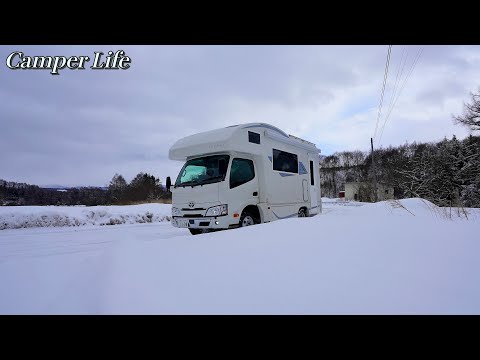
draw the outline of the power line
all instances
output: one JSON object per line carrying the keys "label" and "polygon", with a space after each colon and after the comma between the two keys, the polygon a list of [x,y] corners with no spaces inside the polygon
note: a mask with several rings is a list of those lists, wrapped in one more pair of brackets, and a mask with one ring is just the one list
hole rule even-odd
{"label": "power line", "polygon": [[[397,72],[395,80],[394,86],[388,107],[387,113],[388,113],[392,106],[393,102],[394,99],[398,89],[398,85],[402,76],[406,63],[408,56],[408,50],[406,46],[404,46],[403,49],[400,60],[397,67]],[[406,55],[405,57],[404,59],[404,55]],[[403,62],[403,67],[402,65]]]}
{"label": "power line", "polygon": [[395,100],[388,113],[386,117],[383,125],[381,131],[377,145],[378,144],[379,145],[381,141],[383,134],[385,126],[399,98],[401,93],[413,71],[425,47],[424,45],[419,51],[411,66],[409,71]]}
{"label": "power line", "polygon": [[[409,55],[409,51],[407,46],[404,46],[404,50],[401,57],[397,70],[397,74],[395,84],[387,111],[386,110],[387,118],[386,116],[387,119],[392,110],[395,102],[398,88],[398,86],[401,82],[402,77],[407,61]],[[381,129],[381,135],[383,135],[383,131],[385,126],[385,121]],[[378,139],[377,140],[377,146],[380,143]],[[402,56],[405,55],[405,57]]]}
{"label": "power line", "polygon": [[380,119],[382,104],[383,106],[383,101],[385,89],[388,73],[390,58],[392,45],[389,45],[384,75],[384,79],[382,89],[380,102],[379,107],[376,124],[374,133],[373,137],[375,138],[377,132],[379,120]]}
{"label": "power line", "polygon": [[378,142],[377,144],[379,145],[382,138],[385,126],[402,92],[416,65],[424,49],[424,48],[420,49],[411,66],[398,93],[393,103],[388,112],[381,130]]}

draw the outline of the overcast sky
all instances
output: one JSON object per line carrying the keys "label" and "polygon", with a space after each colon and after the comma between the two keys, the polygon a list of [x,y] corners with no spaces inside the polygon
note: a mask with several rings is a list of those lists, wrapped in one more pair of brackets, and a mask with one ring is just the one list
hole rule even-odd
{"label": "overcast sky", "polygon": [[[0,179],[43,185],[52,184],[106,186],[117,171],[129,181],[140,171],[152,173],[165,183],[165,176],[176,176],[182,164],[168,160],[168,150],[177,139],[194,133],[235,124],[251,122],[267,122],[287,132],[313,142],[326,154],[344,150],[369,150],[370,140],[375,131],[388,46],[109,46],[1,46],[0,54]],[[480,83],[480,46],[407,46],[393,45],[387,84],[375,144],[383,147],[417,141],[438,141],[454,134],[461,139],[469,134],[466,129],[452,123],[452,114],[461,114],[464,102],[469,100],[469,92],[478,90]],[[95,51],[109,52],[122,49],[132,59],[129,70],[61,70],[59,76],[52,76],[48,70],[9,70],[6,65],[7,56],[14,51],[21,51],[28,56],[93,56]],[[423,49],[421,56],[399,95],[398,100],[389,117],[380,142],[381,129],[390,106],[397,73],[399,78],[398,95],[417,55]]]}

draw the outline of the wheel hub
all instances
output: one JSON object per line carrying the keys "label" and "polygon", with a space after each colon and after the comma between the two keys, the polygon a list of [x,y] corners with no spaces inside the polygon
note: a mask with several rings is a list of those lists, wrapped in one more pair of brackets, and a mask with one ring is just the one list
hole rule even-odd
{"label": "wheel hub", "polygon": [[245,216],[242,222],[242,226],[249,226],[254,225],[254,221],[252,217],[250,216]]}

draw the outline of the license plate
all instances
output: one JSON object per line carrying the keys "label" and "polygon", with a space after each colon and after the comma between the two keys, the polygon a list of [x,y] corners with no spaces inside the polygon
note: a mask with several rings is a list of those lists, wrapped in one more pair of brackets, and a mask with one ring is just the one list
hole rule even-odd
{"label": "license plate", "polygon": [[189,226],[189,220],[187,219],[176,219],[177,227],[182,228],[188,228]]}

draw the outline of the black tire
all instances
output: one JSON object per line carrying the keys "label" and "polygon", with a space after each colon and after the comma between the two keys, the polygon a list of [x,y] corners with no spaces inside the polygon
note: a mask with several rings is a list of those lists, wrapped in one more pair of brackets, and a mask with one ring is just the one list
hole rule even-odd
{"label": "black tire", "polygon": [[207,233],[208,231],[208,229],[197,229],[189,228],[190,233],[193,235],[198,235],[203,233]]}
{"label": "black tire", "polygon": [[307,217],[306,210],[303,208],[301,208],[300,210],[299,208],[298,215],[299,218],[303,217]]}
{"label": "black tire", "polygon": [[239,227],[244,227],[253,225],[258,224],[258,222],[254,215],[253,215],[248,211],[244,211],[241,216],[240,219],[239,223]]}

